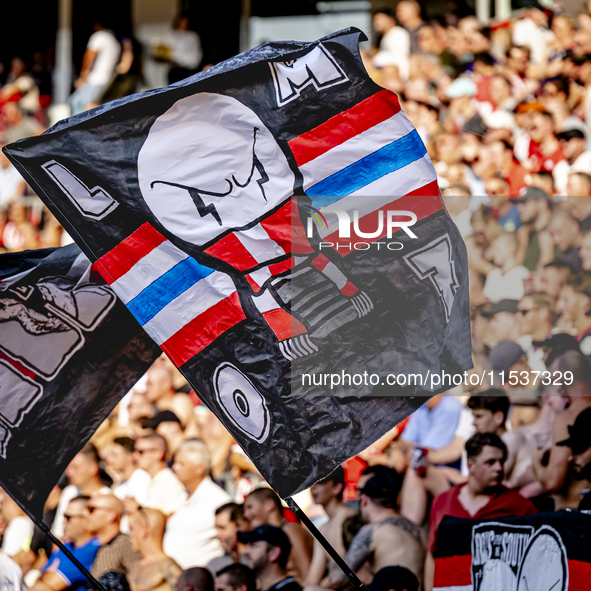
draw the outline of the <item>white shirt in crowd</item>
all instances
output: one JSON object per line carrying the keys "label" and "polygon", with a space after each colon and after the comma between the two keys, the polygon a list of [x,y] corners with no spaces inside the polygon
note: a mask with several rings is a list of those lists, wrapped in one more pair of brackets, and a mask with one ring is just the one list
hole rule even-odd
{"label": "white shirt in crowd", "polygon": [[547,55],[549,43],[554,39],[554,34],[548,29],[544,27],[538,27],[531,19],[526,17],[518,20],[513,27],[512,39],[513,45],[529,47],[531,54],[531,60],[536,63],[542,63]]}
{"label": "white shirt in crowd", "polygon": [[573,163],[569,165],[568,161],[564,160],[557,163],[552,171],[556,188],[558,194],[562,195],[566,195],[566,188],[568,180],[568,176],[572,173],[581,172],[591,175],[591,151],[585,151],[578,156]]}
{"label": "white shirt in crowd", "polygon": [[11,520],[5,531],[2,542],[2,549],[10,558],[18,555],[21,551],[25,551],[29,549],[33,534],[34,528],[32,520],[26,516],[20,516]]}
{"label": "white shirt in crowd", "polygon": [[23,183],[23,178],[17,170],[11,163],[5,168],[0,165],[0,208],[5,209],[10,204],[9,200],[14,197],[20,197],[21,195],[16,192]]}
{"label": "white shirt in crowd", "polygon": [[175,560],[183,570],[194,567],[205,567],[212,559],[222,556],[224,552],[220,543],[215,537],[216,533],[215,524],[215,510],[220,506],[230,501],[230,496],[207,476],[192,494],[168,520],[163,542],[163,546],[165,554]]}
{"label": "white shirt in crowd", "polygon": [[115,68],[118,62],[121,50],[120,45],[113,33],[107,30],[101,30],[92,34],[87,45],[87,49],[98,52],[87,79],[87,83],[92,86],[103,86],[109,83],[114,73]]}
{"label": "white shirt in crowd", "polygon": [[22,573],[20,567],[4,552],[0,549],[0,591],[24,591],[25,588],[22,579]]}
{"label": "white shirt in crowd", "polygon": [[140,505],[144,506],[144,498],[151,481],[151,477],[146,471],[139,468],[136,468],[128,480],[120,483],[113,487],[113,494],[122,500],[128,497],[133,497]]}
{"label": "white shirt in crowd", "polygon": [[530,273],[528,269],[522,265],[518,265],[503,274],[499,268],[493,270],[488,273],[483,290],[483,293],[490,302],[496,303],[504,299],[520,300],[523,296],[525,292],[524,287],[524,280],[528,279]]}
{"label": "white shirt in crowd", "polygon": [[173,30],[166,39],[166,43],[171,49],[171,57],[178,66],[188,69],[196,69],[200,64],[203,55],[199,36],[196,32],[189,30]]}
{"label": "white shirt in crowd", "polygon": [[395,26],[384,34],[380,43],[379,50],[373,58],[374,65],[379,68],[391,65],[397,66],[400,78],[407,81],[409,73],[410,35],[407,30],[399,26]]}
{"label": "white shirt in crowd", "polygon": [[136,499],[143,507],[157,509],[167,516],[176,511],[185,500],[187,495],[185,488],[174,473],[170,468],[164,468],[153,477],[147,486],[142,500],[136,497]]}

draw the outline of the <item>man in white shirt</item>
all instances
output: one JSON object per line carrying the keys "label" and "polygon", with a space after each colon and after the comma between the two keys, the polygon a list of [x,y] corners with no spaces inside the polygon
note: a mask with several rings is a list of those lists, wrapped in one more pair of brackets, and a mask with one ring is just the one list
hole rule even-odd
{"label": "man in white shirt", "polygon": [[215,510],[220,506],[230,501],[230,496],[210,479],[210,452],[202,440],[190,439],[183,443],[176,455],[173,470],[188,491],[189,497],[168,520],[163,543],[164,552],[178,563],[184,570],[194,567],[204,567],[213,559],[223,555],[224,551],[216,536],[215,519]]}
{"label": "man in white shirt", "polygon": [[382,35],[380,43],[379,50],[373,59],[374,66],[380,68],[393,65],[397,67],[401,80],[408,80],[409,72],[410,36],[409,32],[405,29],[396,25],[396,21],[392,13],[388,8],[384,8],[375,12],[373,18],[373,26],[375,31]]}
{"label": "man in white shirt", "polygon": [[135,451],[138,467],[148,473],[151,479],[141,499],[128,497],[124,502],[126,512],[129,513],[136,509],[138,504],[146,508],[159,509],[166,517],[175,512],[186,498],[185,487],[166,464],[167,444],[163,437],[154,433],[137,439],[135,443]]}
{"label": "man in white shirt", "polygon": [[[5,209],[12,203],[16,201],[25,193],[26,183],[20,174],[10,162],[4,153],[0,151],[0,209]],[[5,144],[0,142],[0,149]]]}
{"label": "man in white shirt", "polygon": [[0,550],[0,591],[24,591],[25,588],[23,584],[21,569],[4,551]]}
{"label": "man in white shirt", "polygon": [[102,483],[99,472],[99,455],[95,446],[91,443],[87,443],[79,453],[72,459],[65,472],[70,484],[64,488],[60,499],[51,531],[57,538],[61,539],[64,533],[64,513],[69,502],[77,496],[90,496],[95,493],[106,494],[110,494],[111,490]]}
{"label": "man in white shirt", "polygon": [[79,77],[74,83],[76,90],[70,97],[70,104],[73,115],[84,111],[87,106],[97,101],[113,76],[121,51],[120,45],[112,31],[107,30],[101,23],[97,22],[94,25],[94,32],[89,39],[85,53],[83,57],[82,70]]}
{"label": "man in white shirt", "polygon": [[555,135],[560,140],[566,160],[559,161],[554,167],[553,174],[558,194],[563,195],[567,195],[567,188],[568,178],[571,173],[580,172],[591,174],[591,151],[587,150],[587,142],[584,133],[579,129],[570,129]]}

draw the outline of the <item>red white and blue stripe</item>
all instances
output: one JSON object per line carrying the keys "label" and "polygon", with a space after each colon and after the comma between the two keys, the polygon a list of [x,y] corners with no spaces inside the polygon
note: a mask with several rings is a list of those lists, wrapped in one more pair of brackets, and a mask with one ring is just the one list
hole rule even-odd
{"label": "red white and blue stripe", "polygon": [[[335,206],[349,211],[358,210],[362,226],[364,217],[379,209],[393,209],[413,211],[421,219],[441,209],[436,173],[425,147],[417,132],[401,110],[397,96],[390,91],[382,90],[322,124],[288,142],[304,178],[304,190],[312,199],[312,205],[322,212],[324,207]],[[328,229],[320,229],[321,236],[329,241],[335,229],[330,223]],[[367,200],[359,199],[360,195],[373,198]]]}
{"label": "red white and blue stripe", "polygon": [[145,223],[137,230],[97,261],[96,268],[155,342],[166,352],[176,365],[180,366],[202,350],[224,332],[245,318],[234,283],[229,276],[202,265],[175,246],[149,224]]}

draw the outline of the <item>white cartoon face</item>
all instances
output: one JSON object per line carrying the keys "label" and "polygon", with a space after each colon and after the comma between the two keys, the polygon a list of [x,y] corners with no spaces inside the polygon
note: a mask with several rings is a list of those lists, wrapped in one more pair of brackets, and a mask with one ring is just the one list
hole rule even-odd
{"label": "white cartoon face", "polygon": [[154,215],[168,230],[186,241],[202,246],[229,229],[243,227],[292,196],[294,187],[294,176],[284,155],[273,136],[253,111],[234,98],[213,93],[200,93],[180,100],[154,122],[138,157],[138,179],[143,198]]}

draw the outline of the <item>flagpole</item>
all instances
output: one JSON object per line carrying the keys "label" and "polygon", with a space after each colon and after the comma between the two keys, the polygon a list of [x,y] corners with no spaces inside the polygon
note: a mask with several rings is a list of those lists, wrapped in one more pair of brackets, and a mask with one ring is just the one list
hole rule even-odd
{"label": "flagpole", "polygon": [[82,573],[96,591],[107,591],[103,585],[87,570],[61,541],[53,534],[48,526],[41,520],[37,519],[10,491],[3,483],[0,483],[4,489],[19,506],[24,511],[40,530],[50,538],[52,542],[58,546]]}
{"label": "flagpole", "polygon": [[347,577],[356,589],[363,591],[367,591],[367,589],[350,567],[346,563],[343,559],[308,517],[291,496],[284,499],[288,506],[306,526],[311,533],[327,552]]}

